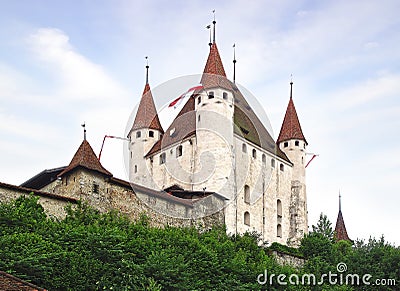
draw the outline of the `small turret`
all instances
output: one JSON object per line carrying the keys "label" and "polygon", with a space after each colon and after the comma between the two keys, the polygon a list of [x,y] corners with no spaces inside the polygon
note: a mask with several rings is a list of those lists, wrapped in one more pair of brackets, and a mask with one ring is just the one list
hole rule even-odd
{"label": "small turret", "polygon": [[293,164],[292,170],[291,191],[289,211],[290,217],[290,227],[288,244],[295,246],[299,244],[303,236],[308,232],[307,209],[307,203],[305,181],[305,159],[307,142],[302,131],[298,116],[293,101],[293,82],[290,82],[290,98],[280,132],[277,142],[279,147],[287,156]]}
{"label": "small turret", "polygon": [[339,191],[339,210],[337,219],[334,234],[335,232],[334,237],[336,241],[345,240],[352,242],[347,233],[341,209],[341,196]]}
{"label": "small turret", "polygon": [[145,156],[160,138],[164,132],[159,119],[153,98],[148,80],[149,65],[147,63],[146,68],[146,82],[140,103],[131,129],[128,135],[129,141],[129,147],[130,155],[129,159],[130,163],[129,169],[130,173],[129,172],[130,181],[140,184],[144,186],[149,186],[146,181],[149,177],[148,168],[146,164]]}

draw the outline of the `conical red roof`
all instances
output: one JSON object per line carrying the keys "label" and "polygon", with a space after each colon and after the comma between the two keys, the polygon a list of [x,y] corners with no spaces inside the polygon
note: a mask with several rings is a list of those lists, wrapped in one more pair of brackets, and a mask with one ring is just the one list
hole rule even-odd
{"label": "conical red roof", "polygon": [[209,54],[204,70],[203,74],[213,74],[222,76],[226,77],[226,75],[222,62],[216,43],[212,43]]}
{"label": "conical red roof", "polygon": [[335,240],[337,241],[344,240],[351,241],[349,237],[348,236],[345,225],[341,210],[339,210],[335,228]]}
{"label": "conical red roof", "polygon": [[293,139],[303,140],[307,143],[307,142],[303,134],[301,127],[295,107],[293,101],[292,97],[290,97],[290,98],[282,125],[279,136],[278,135],[277,143]]}
{"label": "conical red roof", "polygon": [[232,91],[232,85],[230,81],[226,78],[226,74],[222,62],[216,43],[214,42],[211,46],[209,54],[203,73],[202,77],[201,82],[204,88],[221,87]]}
{"label": "conical red roof", "polygon": [[68,172],[78,167],[83,167],[88,169],[93,170],[108,176],[112,176],[112,174],[103,167],[97,157],[89,143],[85,139],[81,144],[70,163],[58,176],[62,176]]}
{"label": "conical red roof", "polygon": [[154,102],[150,87],[148,83],[146,83],[142,96],[136,115],[132,128],[134,130],[144,128],[148,128],[158,130],[163,133],[164,133],[163,129],[160,122]]}

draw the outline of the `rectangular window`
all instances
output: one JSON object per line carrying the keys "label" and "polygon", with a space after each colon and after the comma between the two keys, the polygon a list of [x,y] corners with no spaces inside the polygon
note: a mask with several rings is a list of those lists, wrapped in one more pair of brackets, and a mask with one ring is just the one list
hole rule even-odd
{"label": "rectangular window", "polygon": [[214,98],[214,92],[212,91],[210,91],[208,95],[209,100],[210,99]]}
{"label": "rectangular window", "polygon": [[149,137],[154,137],[154,131],[149,131]]}
{"label": "rectangular window", "polygon": [[99,185],[97,183],[93,183],[93,193],[97,193],[98,195],[99,191]]}
{"label": "rectangular window", "polygon": [[140,138],[141,136],[141,131],[137,131],[139,132],[136,132],[136,138]]}

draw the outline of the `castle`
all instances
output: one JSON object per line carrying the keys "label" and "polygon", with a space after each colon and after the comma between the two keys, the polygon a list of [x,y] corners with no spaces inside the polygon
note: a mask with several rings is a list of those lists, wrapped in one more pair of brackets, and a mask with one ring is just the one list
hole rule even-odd
{"label": "castle", "polygon": [[144,90],[129,135],[129,182],[115,178],[102,165],[85,138],[68,166],[43,171],[19,186],[0,183],[0,200],[8,200],[24,193],[33,192],[40,196],[40,202],[49,214],[58,217],[65,215],[63,208],[66,204],[84,200],[101,211],[116,209],[135,219],[143,212],[147,213],[154,225],[200,225],[207,228],[215,224],[225,224],[228,233],[235,234],[247,232],[258,232],[263,242],[276,242],[295,246],[308,231],[305,165],[307,141],[303,134],[293,100],[293,85],[291,81],[289,101],[278,139],[274,140],[236,84],[227,79],[215,39],[215,25],[214,21],[214,38],[210,45],[210,51],[198,86],[192,88],[183,100],[183,106],[167,129],[162,127],[148,80],[148,65]]}

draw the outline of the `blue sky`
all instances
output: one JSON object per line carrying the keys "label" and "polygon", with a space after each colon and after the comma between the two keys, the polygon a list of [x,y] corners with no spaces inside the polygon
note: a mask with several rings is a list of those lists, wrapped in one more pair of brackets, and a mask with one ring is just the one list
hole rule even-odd
{"label": "blue sky", "polygon": [[[326,213],[334,225],[336,220],[339,188],[342,194],[342,209],[349,235],[353,239],[384,235],[390,241],[400,245],[400,234],[396,227],[400,219],[398,208],[400,200],[396,183],[400,176],[399,118],[400,114],[400,20],[398,16],[399,1],[219,1],[52,1],[0,1],[0,178],[2,182],[19,184],[44,169],[67,165],[82,140],[81,122],[86,121],[89,141],[98,154],[104,134],[123,136],[130,113],[139,100],[144,84],[144,56],[150,56],[150,81],[152,88],[175,77],[202,73],[208,52],[208,32],[205,28],[212,19],[212,10],[216,9],[218,46],[228,76],[232,76],[232,44],[237,43],[237,81],[252,92],[268,115],[276,137],[279,131],[288,101],[290,74],[294,81],[294,100],[303,130],[309,143],[308,151],[320,154],[307,169],[307,183],[310,226],[316,223],[320,212]],[[125,179],[121,141],[109,140],[106,144],[102,158],[102,164],[116,176]]]}

